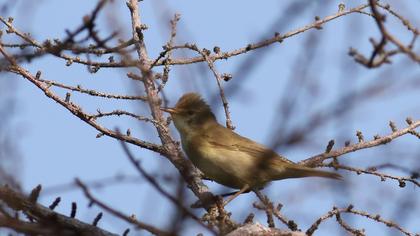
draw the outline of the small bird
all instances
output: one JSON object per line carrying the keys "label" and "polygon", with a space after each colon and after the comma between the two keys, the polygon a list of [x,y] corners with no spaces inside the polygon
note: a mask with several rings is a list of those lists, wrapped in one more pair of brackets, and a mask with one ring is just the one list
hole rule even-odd
{"label": "small bird", "polygon": [[209,105],[196,93],[187,93],[180,98],[174,108],[162,108],[160,109],[170,114],[176,128],[180,134],[181,138],[182,148],[194,165],[208,178],[228,187],[241,190],[235,196],[246,191],[262,188],[269,182],[289,178],[312,177],[323,177],[335,179],[340,179],[341,175],[334,173],[315,169],[303,166],[295,163],[278,154],[272,150],[260,144],[240,135],[229,129],[219,124]]}

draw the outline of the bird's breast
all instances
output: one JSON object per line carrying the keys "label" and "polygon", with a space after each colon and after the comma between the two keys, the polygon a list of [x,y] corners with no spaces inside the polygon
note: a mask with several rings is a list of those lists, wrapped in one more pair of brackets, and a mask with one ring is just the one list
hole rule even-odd
{"label": "bird's breast", "polygon": [[182,146],[188,157],[198,169],[199,169],[209,178],[223,185],[234,188],[242,188],[245,184],[254,185],[252,182],[256,179],[252,177],[255,167],[253,157],[246,154],[246,153],[231,149],[227,149],[222,147],[216,146],[204,138],[198,137],[182,137]]}

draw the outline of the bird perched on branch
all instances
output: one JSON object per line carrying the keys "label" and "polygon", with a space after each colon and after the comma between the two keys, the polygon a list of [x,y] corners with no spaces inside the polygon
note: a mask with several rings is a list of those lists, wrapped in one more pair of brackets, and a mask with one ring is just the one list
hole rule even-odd
{"label": "bird perched on branch", "polygon": [[313,177],[322,177],[334,179],[341,179],[340,175],[336,173],[319,170],[303,166],[295,163],[278,154],[272,150],[260,144],[242,136],[227,128],[219,124],[209,105],[197,93],[187,93],[181,97],[173,108],[161,108],[161,110],[169,113],[172,117],[175,127],[180,132],[182,147],[185,152],[194,165],[203,172],[206,177],[230,188],[241,189],[228,202],[238,195],[243,192],[260,188],[272,181],[290,178]]}

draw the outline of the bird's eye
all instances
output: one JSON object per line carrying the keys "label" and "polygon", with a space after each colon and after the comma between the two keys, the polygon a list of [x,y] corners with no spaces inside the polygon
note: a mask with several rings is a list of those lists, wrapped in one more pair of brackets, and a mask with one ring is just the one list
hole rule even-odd
{"label": "bird's eye", "polygon": [[194,112],[193,110],[189,110],[188,109],[187,114],[191,116],[192,114],[193,116]]}

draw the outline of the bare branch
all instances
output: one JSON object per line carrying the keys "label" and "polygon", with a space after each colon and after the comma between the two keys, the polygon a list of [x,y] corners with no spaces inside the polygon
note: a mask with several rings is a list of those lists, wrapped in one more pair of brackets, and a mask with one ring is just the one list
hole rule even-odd
{"label": "bare branch", "polygon": [[[14,220],[0,217],[0,225],[6,226],[10,227],[10,226],[20,232],[33,232],[41,233],[47,231],[51,233],[55,232],[59,235],[66,232],[69,233],[69,231],[74,233],[74,235],[78,232],[82,233],[82,235],[115,236],[117,235],[93,226],[82,222],[78,220],[55,212],[50,209],[30,200],[21,194],[5,186],[1,186],[0,189],[0,199],[5,202],[8,206],[17,211],[21,211],[36,221],[42,223],[43,227],[39,229],[39,224],[24,222],[18,222]],[[10,225],[2,225],[4,224],[12,224]]]}
{"label": "bare branch", "polygon": [[342,148],[338,150],[332,150],[329,152],[316,155],[304,160],[300,161],[299,164],[310,166],[317,166],[321,164],[324,160],[336,157],[352,152],[359,150],[373,147],[386,144],[399,137],[412,132],[415,129],[420,126],[420,120],[414,122],[406,128],[397,131],[385,136],[366,142],[363,141],[356,144],[350,145]]}
{"label": "bare branch", "polygon": [[163,236],[170,235],[170,233],[166,232],[148,224],[142,222],[138,220],[133,216],[129,217],[115,209],[104,203],[99,200],[92,195],[87,187],[78,179],[74,180],[78,186],[82,189],[85,195],[92,203],[97,205],[102,208],[102,209],[119,218],[138,227],[156,235],[161,235]]}

